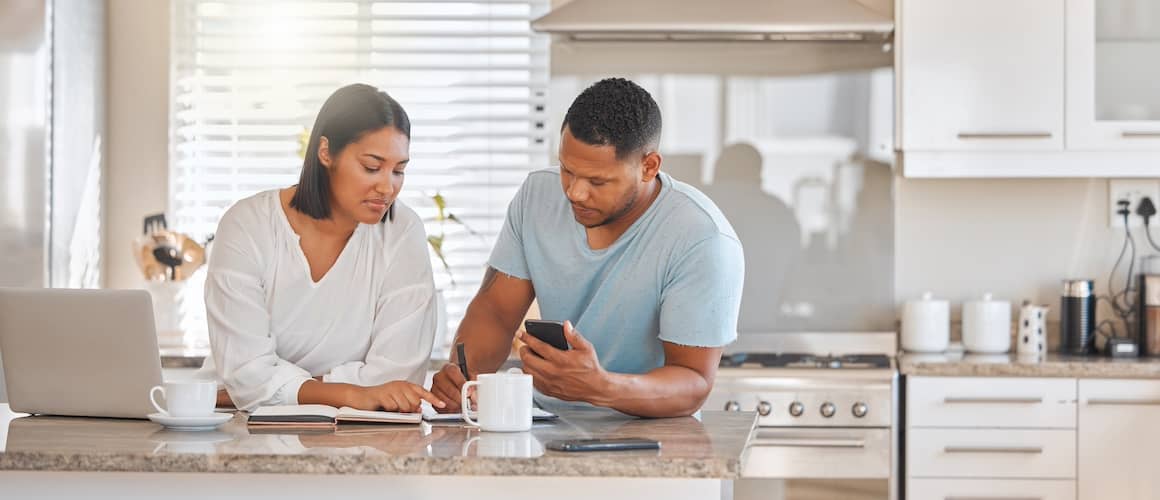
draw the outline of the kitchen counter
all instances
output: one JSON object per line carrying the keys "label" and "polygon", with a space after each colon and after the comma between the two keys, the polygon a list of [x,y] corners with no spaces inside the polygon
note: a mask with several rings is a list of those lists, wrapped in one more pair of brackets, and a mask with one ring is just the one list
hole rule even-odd
{"label": "kitchen counter", "polygon": [[1045,359],[1026,358],[1012,354],[989,355],[953,353],[929,354],[905,353],[898,356],[899,372],[905,375],[929,376],[996,377],[1056,377],[1079,378],[1123,378],[1160,379],[1160,358],[1111,358],[1099,356],[1086,357],[1055,354],[1048,354]]}
{"label": "kitchen counter", "polygon": [[[738,477],[742,456],[756,421],[755,413],[705,411],[700,421],[691,417],[667,419],[635,419],[601,410],[581,410],[564,413],[555,423],[538,423],[527,433],[483,433],[460,424],[433,424],[385,426],[344,425],[324,432],[248,429],[241,414],[215,432],[174,432],[148,421],[54,417],[14,418],[7,423],[7,443],[0,442],[0,471],[14,470],[111,472],[236,473],[391,475],[545,476],[684,478],[732,479]],[[662,441],[662,451],[567,453],[544,450],[543,443],[555,439],[584,437],[644,437]]]}

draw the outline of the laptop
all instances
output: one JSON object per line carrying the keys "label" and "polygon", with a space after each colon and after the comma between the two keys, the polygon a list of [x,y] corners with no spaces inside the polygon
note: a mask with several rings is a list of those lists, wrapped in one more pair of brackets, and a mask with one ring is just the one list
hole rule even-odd
{"label": "laptop", "polygon": [[105,290],[0,288],[0,349],[9,405],[12,411],[36,414],[143,419],[155,410],[149,400],[149,389],[163,382],[150,294],[142,290]]}

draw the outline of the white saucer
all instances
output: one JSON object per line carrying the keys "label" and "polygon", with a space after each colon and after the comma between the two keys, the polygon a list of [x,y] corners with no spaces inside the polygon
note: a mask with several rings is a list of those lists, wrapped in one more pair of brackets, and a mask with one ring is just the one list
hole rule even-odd
{"label": "white saucer", "polygon": [[197,431],[212,430],[227,422],[233,418],[233,414],[216,412],[210,415],[197,417],[177,417],[169,416],[159,413],[154,413],[147,415],[150,420],[162,425],[171,430],[186,431]]}

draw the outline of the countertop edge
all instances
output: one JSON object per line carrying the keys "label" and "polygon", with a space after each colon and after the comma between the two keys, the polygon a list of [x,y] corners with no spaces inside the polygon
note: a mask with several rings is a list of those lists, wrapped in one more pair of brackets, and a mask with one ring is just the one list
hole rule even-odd
{"label": "countertop edge", "polygon": [[740,477],[740,459],[711,459],[636,457],[620,457],[616,460],[578,460],[574,457],[497,458],[461,457],[379,457],[362,454],[343,456],[273,455],[252,455],[219,457],[191,454],[158,455],[113,453],[80,453],[70,454],[27,452],[7,452],[0,455],[0,471],[117,472],[186,473],[252,473],[275,474],[367,475],[496,476],[630,478],[731,479]]}

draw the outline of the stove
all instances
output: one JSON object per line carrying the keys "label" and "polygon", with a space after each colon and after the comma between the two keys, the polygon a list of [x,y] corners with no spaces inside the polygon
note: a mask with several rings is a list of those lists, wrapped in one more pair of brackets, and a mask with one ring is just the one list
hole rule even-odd
{"label": "stove", "polygon": [[829,355],[817,355],[801,353],[735,353],[723,357],[720,366],[731,368],[739,367],[768,368],[806,368],[829,369],[891,369],[891,358],[883,354],[851,354],[835,356]]}
{"label": "stove", "polygon": [[[757,338],[744,336],[723,356],[714,387],[705,404],[704,409],[757,412],[757,425],[743,464],[742,477],[746,479],[735,485],[735,498],[749,498],[745,491],[752,490],[756,498],[767,498],[771,489],[796,490],[795,483],[804,482],[818,498],[897,499],[898,441],[898,386],[894,358],[897,336],[891,333],[824,333],[780,334]],[[850,491],[864,491],[866,495],[850,497]],[[791,493],[785,500],[796,500]]]}

